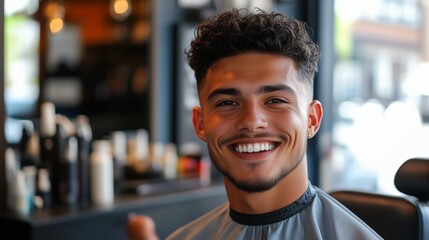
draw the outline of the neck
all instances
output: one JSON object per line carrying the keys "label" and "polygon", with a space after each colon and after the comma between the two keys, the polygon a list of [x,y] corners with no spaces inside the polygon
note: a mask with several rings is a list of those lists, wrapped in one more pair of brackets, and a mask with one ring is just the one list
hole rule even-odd
{"label": "neck", "polygon": [[304,194],[308,187],[308,182],[307,165],[305,160],[303,160],[296,169],[283,179],[274,187],[267,191],[255,193],[251,193],[245,192],[237,188],[227,179],[225,179],[225,186],[229,202],[231,208],[238,212],[248,214],[261,214],[271,212],[282,208],[292,203]]}

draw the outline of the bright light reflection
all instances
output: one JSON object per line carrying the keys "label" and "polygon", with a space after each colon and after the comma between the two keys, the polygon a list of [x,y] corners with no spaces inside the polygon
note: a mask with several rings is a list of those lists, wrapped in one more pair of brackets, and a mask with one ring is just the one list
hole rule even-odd
{"label": "bright light reflection", "polygon": [[51,34],[52,33],[56,33],[60,32],[63,28],[64,27],[64,23],[62,18],[56,17],[58,18],[55,18],[51,19],[49,25]]}
{"label": "bright light reflection", "polygon": [[131,13],[131,5],[129,0],[112,0],[110,6],[110,8],[111,16],[115,19],[119,21],[122,21],[126,19]]}
{"label": "bright light reflection", "polygon": [[120,1],[115,1],[114,5],[114,9],[115,13],[119,14],[123,14],[127,12],[129,8],[129,5],[127,1],[123,0],[118,0]]}

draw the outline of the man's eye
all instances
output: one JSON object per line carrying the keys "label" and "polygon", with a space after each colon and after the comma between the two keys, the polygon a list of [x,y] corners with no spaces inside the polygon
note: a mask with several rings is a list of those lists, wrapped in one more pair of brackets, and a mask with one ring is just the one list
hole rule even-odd
{"label": "man's eye", "polygon": [[271,104],[286,103],[287,103],[287,101],[283,99],[275,98],[273,99],[271,99],[266,103]]}
{"label": "man's eye", "polygon": [[224,100],[226,101],[221,101],[221,102],[216,105],[218,106],[233,106],[238,104],[234,101],[230,100]]}

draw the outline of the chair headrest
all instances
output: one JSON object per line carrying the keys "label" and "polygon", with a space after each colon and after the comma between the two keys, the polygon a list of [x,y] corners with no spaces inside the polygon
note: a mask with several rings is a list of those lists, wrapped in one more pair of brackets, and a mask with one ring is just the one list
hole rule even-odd
{"label": "chair headrest", "polygon": [[396,188],[401,192],[405,194],[413,196],[417,198],[422,201],[429,201],[429,159],[419,158],[412,158],[403,163],[400,167],[396,173],[394,181]]}

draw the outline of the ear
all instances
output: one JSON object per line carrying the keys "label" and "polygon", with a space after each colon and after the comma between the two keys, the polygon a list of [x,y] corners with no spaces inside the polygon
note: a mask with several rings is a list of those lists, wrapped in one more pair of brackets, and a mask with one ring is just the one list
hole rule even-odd
{"label": "ear", "polygon": [[192,117],[194,128],[195,132],[199,138],[203,141],[206,141],[206,135],[204,125],[202,109],[201,108],[196,106],[196,107],[193,108]]}
{"label": "ear", "polygon": [[309,107],[308,116],[308,126],[307,128],[308,138],[311,138],[316,134],[320,127],[323,115],[323,110],[322,106],[320,102],[316,100],[314,100],[310,103]]}

